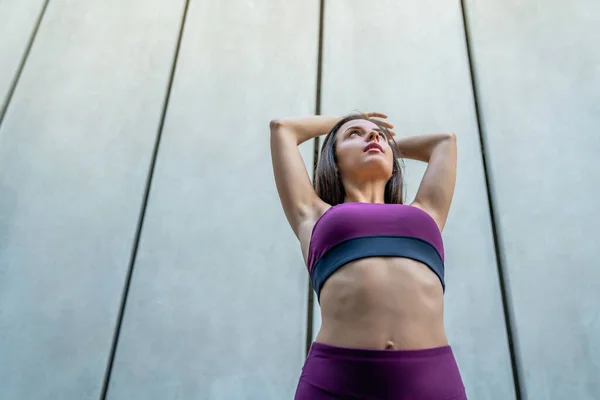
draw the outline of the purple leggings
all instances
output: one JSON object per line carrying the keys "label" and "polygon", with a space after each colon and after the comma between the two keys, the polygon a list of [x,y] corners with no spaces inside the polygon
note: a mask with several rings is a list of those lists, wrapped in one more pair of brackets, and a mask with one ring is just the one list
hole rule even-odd
{"label": "purple leggings", "polygon": [[344,348],[313,342],[308,356],[304,364],[294,400],[366,399],[368,400],[467,400],[465,390],[456,361],[450,346],[416,350],[376,350]]}

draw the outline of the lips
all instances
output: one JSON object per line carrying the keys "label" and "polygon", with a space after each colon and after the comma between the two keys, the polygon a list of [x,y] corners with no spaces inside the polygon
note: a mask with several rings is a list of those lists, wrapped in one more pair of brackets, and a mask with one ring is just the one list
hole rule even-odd
{"label": "lips", "polygon": [[380,151],[381,152],[383,152],[383,148],[377,143],[373,142],[371,143],[365,147],[364,151],[366,152],[372,149],[376,149]]}

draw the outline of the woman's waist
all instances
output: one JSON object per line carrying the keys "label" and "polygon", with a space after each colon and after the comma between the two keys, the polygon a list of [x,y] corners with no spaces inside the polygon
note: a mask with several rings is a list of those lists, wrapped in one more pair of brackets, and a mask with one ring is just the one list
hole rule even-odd
{"label": "woman's waist", "polygon": [[345,266],[333,274],[324,285],[320,298],[322,326],[319,336],[326,342],[337,346],[354,342],[376,348],[392,346],[396,348],[405,347],[443,345],[446,341],[443,323],[443,292],[438,278],[425,266],[411,260],[385,259],[357,260]]}
{"label": "woman's waist", "polygon": [[423,318],[414,318],[408,317],[394,318],[375,313],[370,317],[348,318],[333,318],[326,313],[322,313],[321,326],[315,340],[318,342],[340,347],[372,349],[419,349],[444,346],[448,344],[442,316],[433,315]]}

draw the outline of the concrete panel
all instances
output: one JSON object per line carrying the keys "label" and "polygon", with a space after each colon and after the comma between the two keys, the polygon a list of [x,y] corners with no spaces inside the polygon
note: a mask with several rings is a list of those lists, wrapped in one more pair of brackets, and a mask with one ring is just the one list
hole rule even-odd
{"label": "concrete panel", "polygon": [[[190,3],[177,69],[159,153],[108,397],[112,399],[159,399],[172,398],[218,400],[236,399],[279,400],[292,398],[304,359],[306,324],[306,290],[308,278],[298,243],[287,223],[275,189],[269,150],[269,119],[279,116],[314,114],[317,63],[319,4],[317,0],[276,2],[268,0],[239,1],[195,1]],[[301,146],[307,164],[312,165],[312,142]]]}
{"label": "concrete panel", "polygon": [[182,11],[182,1],[149,3],[141,0],[86,2],[54,0],[50,4],[0,131],[0,361],[0,399],[98,399],[106,368],[145,187],[146,180],[165,94]]}
{"label": "concrete panel", "polygon": [[10,0],[6,1],[0,1],[0,38],[3,38],[0,42],[0,116],[2,115],[7,104],[7,96],[16,77],[24,55],[39,16],[43,8],[44,0]]}
{"label": "concrete panel", "polygon": [[600,138],[598,131],[600,120],[600,2],[593,0],[553,1],[485,1],[467,1],[468,18],[478,86],[478,94],[494,192],[494,198],[502,242],[502,251],[508,276],[519,351],[520,370],[527,399],[567,399],[590,400],[600,398],[600,318],[598,312],[600,301],[600,271],[597,251],[600,220],[597,184],[600,180]]}
{"label": "concrete panel", "polygon": [[[444,234],[446,253],[446,324],[450,343],[453,347],[466,385],[469,398],[506,400],[515,398],[495,257],[475,113],[474,109],[460,3],[437,0],[399,2],[390,0],[380,2],[329,0],[326,4],[322,101],[324,114],[343,114],[357,110],[386,112],[396,126],[399,136],[434,132],[453,131],[458,135],[459,151],[457,187],[451,212]],[[424,164],[406,161],[406,177],[409,201],[413,198],[425,168]],[[319,327],[319,316],[315,320],[315,335]]]}

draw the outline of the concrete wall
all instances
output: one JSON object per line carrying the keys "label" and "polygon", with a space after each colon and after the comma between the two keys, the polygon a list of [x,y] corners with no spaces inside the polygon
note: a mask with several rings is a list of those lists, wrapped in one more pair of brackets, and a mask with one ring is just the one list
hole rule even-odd
{"label": "concrete wall", "polygon": [[[108,398],[113,399],[273,399],[292,398],[303,361],[306,326],[307,279],[301,255],[293,234],[286,224],[274,184],[270,155],[268,124],[273,115],[311,114],[315,106],[314,90],[317,61],[318,21],[319,5],[316,1],[296,0],[277,5],[269,0],[252,2],[191,2],[189,9],[154,174]],[[312,142],[301,147],[305,158],[311,160]]]}
{"label": "concrete wall", "polygon": [[521,382],[528,399],[600,399],[600,271],[597,252],[600,217],[597,185],[600,181],[600,134],[600,2],[590,0],[533,2],[515,0],[499,1],[467,1],[473,60],[487,157],[504,269],[506,273]]}
{"label": "concrete wall", "polygon": [[[0,2],[0,372],[0,399],[292,399],[304,357],[307,332],[319,330],[318,306],[310,322],[307,276],[297,241],[287,225],[274,186],[269,153],[268,120],[277,116],[314,114],[319,103],[323,114],[344,114],[355,110],[387,112],[401,135],[453,130],[459,137],[459,166],[456,195],[444,236],[447,254],[446,326],[471,399],[600,399],[600,318],[600,275],[594,249],[598,216],[594,182],[599,182],[600,66],[600,5],[592,0],[536,2],[491,0],[456,2],[436,0],[404,1],[324,0],[322,59],[319,65],[320,1],[140,1],[9,0]],[[413,196],[425,166],[406,162],[408,198]],[[300,147],[310,173],[313,162],[313,143]]]}
{"label": "concrete wall", "polygon": [[155,3],[151,6],[142,0],[90,2],[51,1],[46,11],[0,128],[0,395],[1,399],[90,399],[99,397],[108,364],[126,278],[131,260],[141,206],[164,101],[184,3]]}
{"label": "concrete wall", "polygon": [[0,47],[0,121],[4,113],[8,99],[13,90],[22,65],[23,65],[29,47],[36,32],[37,24],[43,13],[45,4],[43,0],[24,0],[20,1],[6,1],[0,2],[0,37],[3,38]]}

